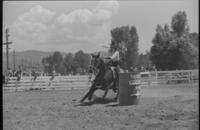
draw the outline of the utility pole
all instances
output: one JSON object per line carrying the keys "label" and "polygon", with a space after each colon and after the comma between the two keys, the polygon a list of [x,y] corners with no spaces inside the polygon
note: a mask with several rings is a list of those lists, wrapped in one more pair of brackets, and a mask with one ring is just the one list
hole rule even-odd
{"label": "utility pole", "polygon": [[15,49],[13,52],[13,59],[14,71],[15,69],[15,62],[16,58]]}
{"label": "utility pole", "polygon": [[9,29],[8,31],[8,28],[6,28],[6,43],[3,43],[3,45],[6,45],[6,50],[7,64],[7,71],[9,67],[9,49],[10,49],[8,45],[11,44],[12,44],[12,42],[8,42],[8,38],[10,35],[8,33]]}

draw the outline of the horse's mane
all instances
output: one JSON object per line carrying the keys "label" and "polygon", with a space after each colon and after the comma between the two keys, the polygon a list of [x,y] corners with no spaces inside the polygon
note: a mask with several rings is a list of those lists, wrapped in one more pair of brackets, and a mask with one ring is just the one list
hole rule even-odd
{"label": "horse's mane", "polygon": [[99,68],[99,72],[96,77],[94,81],[96,84],[100,84],[102,79],[106,72],[106,65],[103,60],[103,59],[99,57],[100,63],[98,70]]}

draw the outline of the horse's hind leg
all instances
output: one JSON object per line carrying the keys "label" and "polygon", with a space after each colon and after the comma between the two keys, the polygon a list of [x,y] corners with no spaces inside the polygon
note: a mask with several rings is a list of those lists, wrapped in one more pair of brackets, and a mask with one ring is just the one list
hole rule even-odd
{"label": "horse's hind leg", "polygon": [[80,102],[83,102],[90,94],[92,90],[92,87],[87,93],[81,100]]}
{"label": "horse's hind leg", "polygon": [[113,81],[105,90],[105,92],[103,96],[103,100],[105,98],[107,94],[109,89],[113,86]]}
{"label": "horse's hind leg", "polygon": [[119,95],[119,91],[117,91],[116,98],[115,96],[114,101],[117,101]]}

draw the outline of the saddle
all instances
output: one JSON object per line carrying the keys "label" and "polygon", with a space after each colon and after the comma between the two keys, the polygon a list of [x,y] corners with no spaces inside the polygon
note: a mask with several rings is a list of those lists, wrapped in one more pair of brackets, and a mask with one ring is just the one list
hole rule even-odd
{"label": "saddle", "polygon": [[117,70],[115,66],[116,66],[116,63],[110,60],[110,61],[107,62],[107,64],[111,70],[113,74],[114,79],[118,78],[118,76],[117,78],[118,74]]}
{"label": "saddle", "polygon": [[110,67],[113,74],[113,75],[115,82],[115,87],[113,89],[114,92],[117,92],[118,87],[117,87],[119,84],[119,77],[117,69],[113,66]]}

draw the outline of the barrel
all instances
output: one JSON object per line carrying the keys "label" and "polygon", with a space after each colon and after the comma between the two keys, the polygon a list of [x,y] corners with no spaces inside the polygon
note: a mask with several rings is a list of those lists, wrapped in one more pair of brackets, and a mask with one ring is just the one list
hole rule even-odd
{"label": "barrel", "polygon": [[140,92],[140,80],[139,73],[120,73],[119,76],[119,106],[135,105],[139,103],[139,99],[141,95]]}

